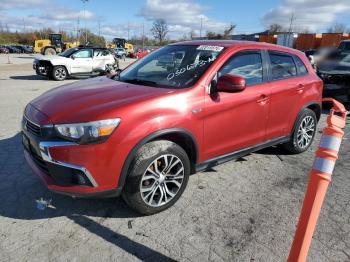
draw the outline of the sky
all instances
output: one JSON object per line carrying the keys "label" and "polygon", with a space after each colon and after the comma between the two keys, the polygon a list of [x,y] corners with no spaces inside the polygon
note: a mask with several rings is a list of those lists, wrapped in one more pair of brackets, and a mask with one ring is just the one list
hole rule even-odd
{"label": "sky", "polygon": [[107,0],[89,0],[84,4],[82,0],[0,0],[0,27],[15,31],[25,31],[45,27],[49,27],[57,31],[61,29],[75,33],[77,29],[86,27],[95,33],[100,34],[109,39],[116,37],[130,38],[134,36],[141,36],[143,31],[147,37],[152,37],[150,30],[154,19],[166,19],[169,30],[168,38],[175,39],[188,35],[192,30],[195,35],[205,35],[208,30],[220,33],[231,24],[236,24],[235,33],[252,33],[264,31],[270,24],[277,23],[288,29],[292,17],[294,30],[306,30],[319,33],[325,32],[329,27],[337,23],[345,24],[350,29],[350,0],[219,0],[131,0],[127,1]]}

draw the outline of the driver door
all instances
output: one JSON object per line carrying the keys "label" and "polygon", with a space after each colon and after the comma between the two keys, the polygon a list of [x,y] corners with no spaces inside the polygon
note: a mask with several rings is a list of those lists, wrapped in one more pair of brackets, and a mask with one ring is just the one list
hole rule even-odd
{"label": "driver door", "polygon": [[73,74],[86,73],[91,73],[93,65],[92,64],[92,49],[81,49],[73,54],[71,57],[72,61],[71,62],[71,73]]}
{"label": "driver door", "polygon": [[263,61],[265,61],[260,50],[250,50],[237,52],[227,60],[217,73],[217,78],[224,74],[241,75],[246,81],[246,87],[243,91],[234,93],[222,92],[216,92],[210,95],[208,93],[205,98],[205,103],[204,136],[205,159],[209,159],[253,146],[263,142],[268,116],[270,88],[268,83],[266,83],[265,68]]}

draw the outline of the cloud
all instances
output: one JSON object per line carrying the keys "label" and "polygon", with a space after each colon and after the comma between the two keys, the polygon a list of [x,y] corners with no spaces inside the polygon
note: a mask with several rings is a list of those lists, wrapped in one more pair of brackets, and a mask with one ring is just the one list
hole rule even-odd
{"label": "cloud", "polygon": [[337,15],[343,13],[350,11],[350,0],[283,0],[283,2],[278,6],[270,10],[262,17],[262,21],[265,26],[276,23],[281,25],[286,28],[290,27],[289,26],[291,17],[294,16],[293,29],[296,30],[306,29],[307,28],[314,31],[324,29],[326,26],[335,21]]}
{"label": "cloud", "polygon": [[[12,31],[16,31],[31,30],[40,29],[44,27],[48,28],[49,27],[54,30],[58,30],[62,29],[69,32],[74,32],[77,27],[78,18],[80,21],[80,27],[84,26],[84,10],[75,10],[57,6],[55,9],[49,7],[39,15],[33,15],[17,16],[9,14],[8,10],[0,10],[0,23],[2,27],[7,27]],[[98,18],[93,12],[86,10],[85,13],[86,20],[91,23],[98,20]],[[28,0],[33,2],[36,1],[43,1],[41,0]]]}
{"label": "cloud", "polygon": [[175,1],[171,0],[147,0],[146,5],[142,7],[138,15],[141,16],[150,21],[158,19],[164,19],[168,24],[170,33],[182,35],[191,31],[191,30],[195,30],[198,35],[201,25],[201,19],[202,21],[202,25],[203,35],[207,31],[211,31],[222,32],[229,24],[223,22],[211,19],[204,14],[208,7],[199,4],[193,1],[189,0],[179,0]]}
{"label": "cloud", "polygon": [[42,6],[42,5],[47,3],[47,0],[1,0],[0,6],[0,10],[11,9],[18,9],[36,7],[34,8],[38,7]]}
{"label": "cloud", "polygon": [[[67,21],[67,20],[71,21],[79,19],[81,20],[84,19],[84,11],[82,10],[79,11],[66,8],[57,8],[53,9],[49,9],[43,14],[37,17],[49,20],[54,20],[63,21],[63,20]],[[97,17],[94,13],[87,10],[85,12],[85,18],[88,20],[93,20],[97,19]]]}

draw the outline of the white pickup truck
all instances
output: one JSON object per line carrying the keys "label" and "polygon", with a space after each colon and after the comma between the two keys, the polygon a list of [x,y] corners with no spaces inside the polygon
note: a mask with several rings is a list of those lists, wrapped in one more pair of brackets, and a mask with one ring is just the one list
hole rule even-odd
{"label": "white pickup truck", "polygon": [[108,49],[104,48],[82,46],[69,49],[57,55],[49,56],[51,55],[41,55],[36,57],[33,62],[33,68],[38,75],[43,75],[55,80],[61,81],[70,76],[72,77],[77,76],[92,76],[97,75],[106,70],[106,66],[111,66],[117,63],[113,54]]}

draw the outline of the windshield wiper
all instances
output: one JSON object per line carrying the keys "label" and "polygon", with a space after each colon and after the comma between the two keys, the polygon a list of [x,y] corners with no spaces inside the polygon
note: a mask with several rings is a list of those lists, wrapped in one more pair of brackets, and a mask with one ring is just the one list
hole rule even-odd
{"label": "windshield wiper", "polygon": [[147,80],[137,79],[138,78],[130,79],[120,79],[120,78],[117,80],[124,82],[136,84],[141,85],[147,85],[154,86],[158,86],[157,82]]}

